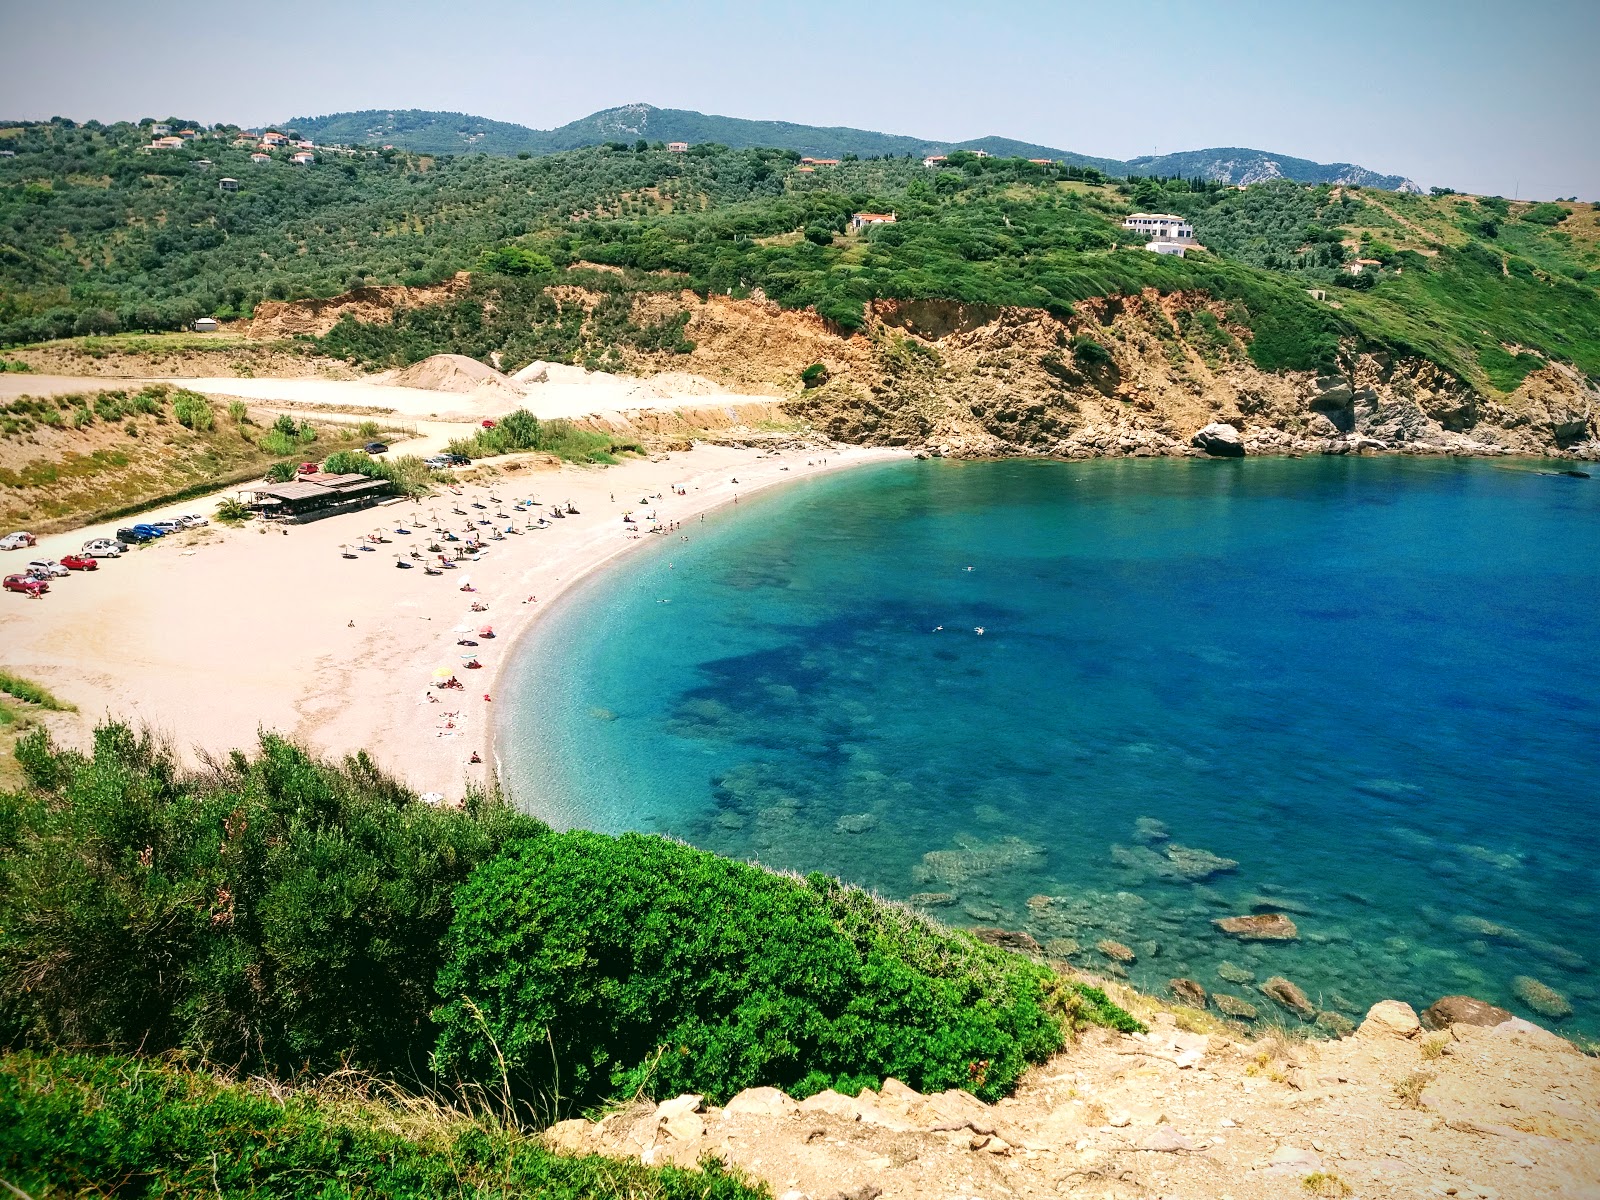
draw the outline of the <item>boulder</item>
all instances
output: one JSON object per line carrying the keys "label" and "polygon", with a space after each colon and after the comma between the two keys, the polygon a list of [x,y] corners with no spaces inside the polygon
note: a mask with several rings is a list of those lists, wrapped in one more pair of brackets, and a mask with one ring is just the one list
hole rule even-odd
{"label": "boulder", "polygon": [[1148,844],[1167,840],[1170,835],[1165,823],[1157,819],[1149,817],[1141,817],[1136,820],[1134,830],[1134,841],[1144,844]]}
{"label": "boulder", "polygon": [[1050,956],[1063,959],[1071,957],[1079,953],[1082,947],[1077,940],[1070,938],[1055,938],[1045,942],[1045,950]]}
{"label": "boulder", "polygon": [[1207,1004],[1207,991],[1198,981],[1187,978],[1174,978],[1169,981],[1168,987],[1173,996],[1181,1002],[1197,1008],[1205,1008]]}
{"label": "boulder", "polygon": [[664,1101],[657,1107],[656,1112],[657,1117],[663,1120],[669,1120],[682,1114],[699,1112],[704,1098],[698,1094],[684,1094],[674,1098]]}
{"label": "boulder", "polygon": [[1218,422],[1214,422],[1203,427],[1193,435],[1192,444],[1210,456],[1219,457],[1241,457],[1245,455],[1245,447],[1238,430],[1232,425]]}
{"label": "boulder", "polygon": [[725,1112],[730,1115],[782,1116],[798,1109],[796,1102],[778,1089],[771,1087],[757,1087],[744,1090],[730,1099],[725,1107]]}
{"label": "boulder", "polygon": [[1447,1029],[1454,1024],[1492,1027],[1511,1019],[1512,1014],[1504,1009],[1467,995],[1451,995],[1440,998],[1421,1013],[1420,1020],[1422,1025],[1429,1030]]}
{"label": "boulder", "polygon": [[1259,987],[1262,993],[1283,1007],[1294,1012],[1302,1018],[1309,1019],[1316,1014],[1316,1009],[1302,989],[1282,976],[1272,976]]}
{"label": "boulder", "polygon": [[1314,1023],[1318,1029],[1336,1038],[1342,1038],[1350,1035],[1355,1029],[1354,1023],[1340,1013],[1328,1010],[1318,1012]]}
{"label": "boulder", "polygon": [[981,927],[970,930],[972,936],[985,943],[1005,949],[1036,956],[1042,956],[1044,951],[1039,942],[1028,933],[1020,931],[1010,931],[998,928]]}
{"label": "boulder", "polygon": [[1422,1027],[1414,1010],[1409,1004],[1392,1000],[1384,1000],[1372,1006],[1357,1031],[1357,1037],[1390,1037],[1413,1038],[1419,1036]]}
{"label": "boulder", "polygon": [[1293,921],[1283,913],[1265,913],[1216,919],[1212,923],[1223,933],[1245,940],[1296,940],[1299,932]]}
{"label": "boulder", "polygon": [[832,1114],[850,1120],[858,1120],[860,1116],[860,1108],[857,1100],[830,1089],[826,1089],[799,1102],[798,1108],[803,1112],[820,1112]]}

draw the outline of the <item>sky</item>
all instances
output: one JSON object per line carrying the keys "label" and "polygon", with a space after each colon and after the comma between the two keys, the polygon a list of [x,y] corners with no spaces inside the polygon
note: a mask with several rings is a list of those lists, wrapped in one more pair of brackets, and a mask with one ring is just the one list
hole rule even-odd
{"label": "sky", "polygon": [[1240,146],[1405,175],[1420,183],[1512,197],[1600,199],[1600,74],[1592,60],[1600,39],[1598,0],[1524,0],[1513,6],[1470,0],[1347,0],[1340,4],[1277,0],[1150,1],[1138,5],[925,0],[783,3],[496,0],[281,0],[269,6],[180,4],[169,0],[0,0],[0,119],[62,117],[108,121],[152,116],[259,125],[353,109],[438,108],[548,128],[631,101],[740,117],[856,127],[951,141],[996,134],[1092,155],[1120,158],[1216,146]]}

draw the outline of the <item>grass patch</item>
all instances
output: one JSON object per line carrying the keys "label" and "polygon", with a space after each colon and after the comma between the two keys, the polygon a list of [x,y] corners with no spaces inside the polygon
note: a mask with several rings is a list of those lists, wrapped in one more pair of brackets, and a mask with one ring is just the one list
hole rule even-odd
{"label": "grass patch", "polygon": [[480,429],[471,438],[453,440],[448,447],[450,452],[476,458],[493,457],[511,453],[531,451],[551,454],[566,461],[590,464],[616,464],[619,460],[618,455],[644,453],[639,443],[607,434],[583,429],[564,419],[540,420],[524,409],[518,409],[499,421],[490,429]]}
{"label": "grass patch", "polygon": [[537,1196],[545,1200],[758,1200],[771,1194],[708,1159],[701,1170],[644,1167],[633,1161],[554,1155],[531,1136],[480,1117],[403,1096],[388,1103],[357,1090],[333,1088],[269,1092],[165,1063],[115,1056],[13,1054],[0,1059],[0,1127],[7,1131],[0,1153],[0,1174],[20,1196],[123,1194],[197,1198],[215,1196],[457,1198]]}
{"label": "grass patch", "polygon": [[14,698],[48,711],[65,712],[77,712],[76,706],[60,700],[43,686],[7,671],[0,670],[0,691]]}
{"label": "grass patch", "polygon": [[1416,1071],[1403,1076],[1394,1083],[1393,1092],[1405,1108],[1422,1109],[1421,1098],[1427,1086],[1435,1078],[1432,1073],[1424,1071]]}

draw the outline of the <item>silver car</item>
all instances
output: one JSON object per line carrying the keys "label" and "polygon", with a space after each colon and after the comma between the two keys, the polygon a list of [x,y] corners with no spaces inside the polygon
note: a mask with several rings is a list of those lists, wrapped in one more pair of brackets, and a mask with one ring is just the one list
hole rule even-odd
{"label": "silver car", "polygon": [[65,577],[70,574],[68,569],[57,561],[53,560],[33,560],[28,563],[26,569],[27,573],[43,578]]}
{"label": "silver car", "polygon": [[99,538],[85,543],[82,548],[82,553],[97,558],[111,558],[120,557],[124,551],[124,547],[119,543],[111,539]]}

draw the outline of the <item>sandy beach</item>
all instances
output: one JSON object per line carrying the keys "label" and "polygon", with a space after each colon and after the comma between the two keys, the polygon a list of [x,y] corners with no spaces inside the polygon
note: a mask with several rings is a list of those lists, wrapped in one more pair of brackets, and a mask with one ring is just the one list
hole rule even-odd
{"label": "sandy beach", "polygon": [[[684,523],[719,505],[772,486],[901,454],[861,448],[771,450],[700,445],[691,450],[606,468],[544,467],[505,474],[497,481],[296,526],[211,526],[172,536],[101,563],[99,570],[56,580],[42,600],[6,593],[2,611],[5,665],[79,706],[79,717],[54,723],[59,741],[85,740],[94,723],[109,716],[147,724],[192,757],[254,744],[258,729],[285,733],[326,755],[363,750],[414,789],[458,799],[470,780],[483,780],[488,766],[468,764],[475,751],[486,762],[498,669],[519,637],[563,590],[604,563],[652,541],[622,522],[624,511],[654,511],[659,521]],[[483,558],[436,576],[396,566],[397,556],[427,545],[436,522],[464,534],[468,515],[522,528],[529,519],[509,506],[529,498],[576,506],[580,515],[488,543]],[[95,536],[111,536],[123,521],[42,538],[38,549],[0,555],[7,573],[38,557],[59,558]],[[481,669],[465,669],[455,627],[492,625],[496,637],[478,640]],[[179,504],[141,516],[146,521],[185,511],[210,515],[215,499]],[[465,690],[438,691],[429,687],[436,669],[455,667]],[[376,530],[391,540],[347,560],[340,551]]]}

